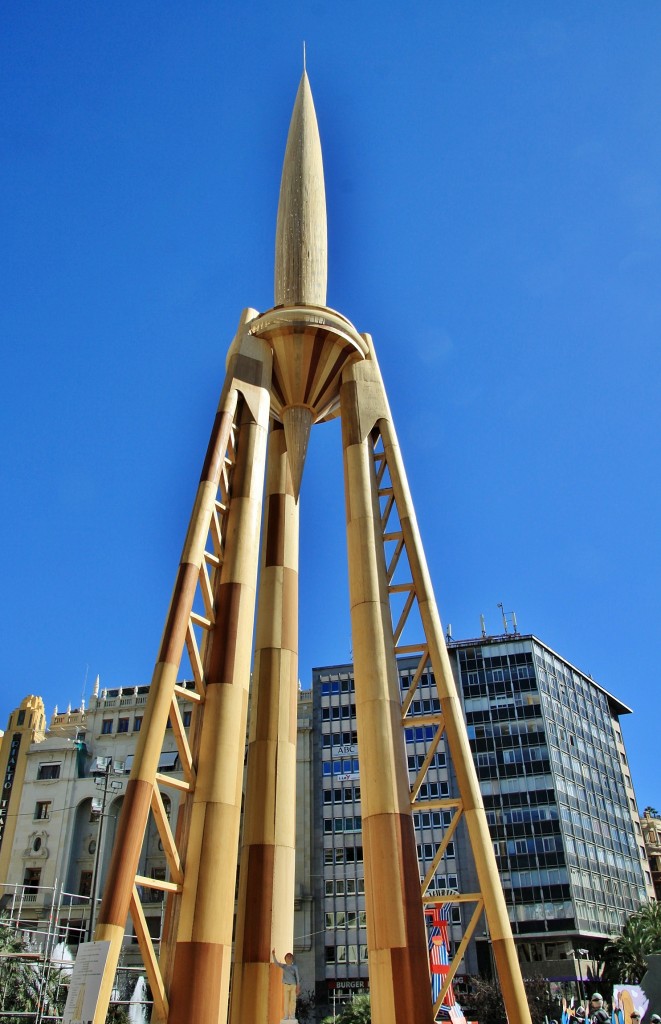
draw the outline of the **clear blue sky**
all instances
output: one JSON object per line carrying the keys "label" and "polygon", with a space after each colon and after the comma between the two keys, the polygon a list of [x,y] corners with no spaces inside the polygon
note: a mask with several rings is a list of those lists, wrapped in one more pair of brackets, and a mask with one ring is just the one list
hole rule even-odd
{"label": "clear blue sky", "polygon": [[[500,632],[498,601],[516,612],[521,632],[532,632],[635,709],[623,722],[639,803],[661,804],[659,781],[659,421],[661,310],[661,7],[658,2],[436,1],[242,3],[32,0],[4,5],[0,35],[0,232],[2,651],[0,723],[26,693],[43,694],[49,712],[88,695],[97,672],[107,688],[149,681],[232,335],[243,306],[271,307],[274,233],[281,164],[305,40],[324,153],[329,213],[329,304],[373,335],[392,405],[443,620],[458,639],[477,635],[482,612],[490,632]],[[340,438],[333,423],[314,430],[302,490],[301,679],[308,686],[311,666],[350,658]]]}

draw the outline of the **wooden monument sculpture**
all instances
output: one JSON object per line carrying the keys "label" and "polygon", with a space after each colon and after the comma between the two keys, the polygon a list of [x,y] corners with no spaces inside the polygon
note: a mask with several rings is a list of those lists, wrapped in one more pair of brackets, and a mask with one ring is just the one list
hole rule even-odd
{"label": "wooden monument sculpture", "polygon": [[[129,913],[141,948],[154,998],[152,1021],[177,1024],[274,1024],[281,1019],[281,971],[270,963],[270,951],[293,949],[297,701],[299,492],[311,425],[341,415],[346,497],[349,576],[362,811],[369,973],[375,1024],[430,1024],[484,910],[510,1024],[529,1024],[530,1017],[479,788],[390,411],[371,339],[326,305],[326,213],[320,140],[306,72],[297,93],[286,149],[277,220],[274,308],[264,313],[245,309],[228,354],[226,375],[169,608],[95,932],[111,944],[95,1024],[103,1023]],[[474,855],[479,891],[450,897],[475,906],[436,1005],[432,1007],[424,906],[439,900],[426,892],[461,819]],[[411,811],[422,807],[451,810],[453,817],[421,886]],[[443,734],[460,789],[458,799],[419,800],[420,787]],[[138,875],[141,846],[150,811],[157,824],[170,872],[165,882]],[[405,756],[404,726],[420,723],[436,727],[427,759],[411,786]],[[146,886],[164,891],[167,899],[160,959],[155,955],[139,896]],[[410,706],[423,670],[430,662],[440,698],[441,713],[411,719]],[[178,744],[184,780],[158,773],[159,755],[169,720]],[[400,653],[419,656],[419,669],[402,704],[395,657]],[[166,814],[160,788],[176,785],[182,797],[174,833]],[[402,644],[402,633],[415,608],[424,637],[419,644]],[[195,676],[195,690],[176,684],[184,648]],[[250,710],[242,832],[239,850],[249,694]],[[181,708],[186,702],[193,711],[190,729],[184,727]],[[261,561],[257,591],[260,523]]]}

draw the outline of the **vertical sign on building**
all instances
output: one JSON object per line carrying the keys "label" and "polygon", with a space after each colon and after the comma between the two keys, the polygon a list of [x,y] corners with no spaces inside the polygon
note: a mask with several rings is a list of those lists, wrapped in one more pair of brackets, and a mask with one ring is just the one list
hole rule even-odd
{"label": "vertical sign on building", "polygon": [[13,786],[21,739],[21,733],[15,733],[11,742],[0,801],[0,847],[1,849],[5,829],[10,799]]}

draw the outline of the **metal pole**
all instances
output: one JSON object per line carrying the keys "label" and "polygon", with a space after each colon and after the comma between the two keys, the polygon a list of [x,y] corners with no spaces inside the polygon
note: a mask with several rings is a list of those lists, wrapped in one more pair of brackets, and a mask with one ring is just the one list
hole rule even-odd
{"label": "metal pole", "polygon": [[112,762],[110,758],[105,769],[101,812],[99,822],[97,840],[97,846],[95,852],[91,892],[90,914],[88,928],[88,941],[93,941],[94,925],[96,914],[96,907],[100,857],[102,843],[103,827],[109,778]]}

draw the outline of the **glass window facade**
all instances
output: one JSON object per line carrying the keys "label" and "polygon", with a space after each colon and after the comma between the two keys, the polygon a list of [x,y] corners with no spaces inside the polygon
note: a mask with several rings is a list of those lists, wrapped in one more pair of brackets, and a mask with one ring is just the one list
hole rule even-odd
{"label": "glass window facade", "polygon": [[499,644],[454,645],[454,661],[464,705],[467,727],[514,934],[564,930],[607,936],[647,897],[617,742],[616,702],[599,686],[531,637]]}
{"label": "glass window facade", "polygon": [[[532,636],[509,635],[465,642],[451,641],[448,646],[513,931],[525,953],[550,941],[555,949],[570,949],[580,937],[605,941],[648,895],[632,808],[633,795],[617,716],[630,710]],[[330,988],[341,979],[366,979],[367,969],[360,952],[366,943],[359,750],[352,665],[313,670],[315,828],[325,956],[319,959]],[[424,801],[459,795],[443,738],[420,785],[413,816],[421,879],[426,876],[453,812],[424,805]],[[425,761],[436,728],[426,722],[415,724],[415,716],[439,713],[439,700],[430,668],[422,676],[410,706],[411,721],[404,730],[410,784],[414,782]],[[428,891],[474,891],[475,875],[460,829],[448,844]],[[417,660],[399,660],[401,692],[406,699],[417,670]],[[460,940],[465,907],[457,903],[451,910],[452,942]],[[475,950],[466,954],[466,972],[475,972]]]}

